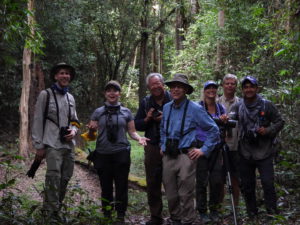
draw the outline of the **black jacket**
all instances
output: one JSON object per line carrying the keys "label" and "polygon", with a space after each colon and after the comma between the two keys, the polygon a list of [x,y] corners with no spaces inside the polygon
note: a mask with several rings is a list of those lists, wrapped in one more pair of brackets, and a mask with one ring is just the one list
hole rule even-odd
{"label": "black jacket", "polygon": [[139,108],[135,117],[135,126],[138,131],[145,131],[145,137],[149,138],[150,139],[150,143],[154,145],[159,144],[160,140],[160,122],[155,122],[157,121],[152,120],[146,123],[144,120],[145,116],[146,118],[147,112],[151,109],[149,108],[154,108],[162,112],[163,108],[163,105],[171,101],[171,97],[169,93],[166,90],[164,100],[162,106],[160,106],[156,103],[151,95],[149,95],[141,100]]}

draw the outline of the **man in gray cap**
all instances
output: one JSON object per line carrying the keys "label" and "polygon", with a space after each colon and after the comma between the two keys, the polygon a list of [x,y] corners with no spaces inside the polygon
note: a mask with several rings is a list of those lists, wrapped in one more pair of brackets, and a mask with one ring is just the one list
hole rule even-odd
{"label": "man in gray cap", "polygon": [[[189,84],[186,76],[182,74],[175,74],[172,80],[164,83],[170,87],[170,92],[173,99],[174,100],[164,105],[163,111],[163,115],[161,123],[161,150],[163,154],[163,181],[166,193],[170,215],[170,220],[171,224],[180,225],[191,225],[194,221],[196,217],[194,206],[195,174],[196,159],[206,154],[212,150],[219,141],[219,129],[215,123],[202,106],[187,99],[186,95],[193,93],[193,87]],[[200,127],[207,132],[207,138],[201,147],[196,145],[196,127]]]}
{"label": "man in gray cap", "polygon": [[77,133],[79,126],[79,124],[75,107],[75,101],[72,95],[68,91],[69,83],[75,78],[75,71],[73,67],[65,63],[59,63],[52,68],[50,72],[50,77],[54,84],[48,89],[41,91],[38,97],[35,109],[32,133],[33,144],[36,149],[36,158],[41,160],[46,156],[47,167],[45,185],[45,192],[43,209],[49,217],[56,217],[61,207],[65,195],[68,182],[73,174],[74,162],[74,150],[75,142],[74,138]]}
{"label": "man in gray cap", "polygon": [[242,192],[244,196],[246,204],[248,216],[251,218],[256,216],[258,212],[256,201],[255,186],[256,188],[256,168],[259,172],[264,193],[265,204],[268,214],[277,214],[276,196],[274,184],[274,171],[273,164],[274,148],[273,144],[277,134],[284,127],[284,121],[273,103],[261,97],[258,93],[258,82],[256,78],[251,76],[247,76],[243,78],[241,85],[242,87],[243,99],[233,107],[232,111],[230,114],[233,119],[237,119],[239,122],[239,149],[240,159],[239,168],[241,179]]}

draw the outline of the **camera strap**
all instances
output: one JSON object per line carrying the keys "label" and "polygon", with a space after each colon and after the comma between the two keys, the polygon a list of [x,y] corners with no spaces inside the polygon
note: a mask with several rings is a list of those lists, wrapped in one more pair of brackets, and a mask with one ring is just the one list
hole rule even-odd
{"label": "camera strap", "polygon": [[[52,89],[51,87],[51,90],[53,94],[56,106],[57,122],[56,126],[57,125],[60,129],[59,111],[59,108],[56,94],[53,87]],[[67,126],[69,126],[70,125],[71,111],[70,103],[68,93],[66,93],[67,97],[68,107],[68,122]]]}
{"label": "camera strap", "polygon": [[[187,109],[189,104],[189,101],[188,98],[185,104],[183,115],[181,126],[180,133],[180,139],[183,135],[183,133],[185,121]],[[166,134],[167,139],[169,135],[169,126],[171,113],[173,108],[174,102],[173,102],[170,107],[170,109],[167,121]]]}

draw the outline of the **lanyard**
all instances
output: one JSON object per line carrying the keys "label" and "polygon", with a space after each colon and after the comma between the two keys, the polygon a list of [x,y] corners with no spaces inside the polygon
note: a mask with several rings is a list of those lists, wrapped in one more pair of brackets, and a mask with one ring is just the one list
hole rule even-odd
{"label": "lanyard", "polygon": [[[188,109],[189,100],[187,100],[185,104],[183,115],[181,126],[180,133],[180,139],[183,135],[183,131],[185,122],[187,107]],[[169,128],[170,118],[174,103],[172,103],[170,107],[170,109],[167,121],[166,135],[168,138],[169,134]]]}

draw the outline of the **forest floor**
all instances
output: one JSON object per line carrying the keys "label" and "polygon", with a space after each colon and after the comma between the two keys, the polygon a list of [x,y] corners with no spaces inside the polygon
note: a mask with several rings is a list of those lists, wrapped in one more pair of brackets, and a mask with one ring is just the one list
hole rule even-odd
{"label": "forest floor", "polygon": [[[38,203],[41,208],[42,194],[44,185],[46,166],[44,161],[33,179],[29,178],[25,175],[30,165],[31,161],[24,161],[12,158],[10,154],[5,153],[4,149],[15,149],[15,143],[11,146],[7,145],[8,141],[5,148],[0,142],[0,215],[2,201],[7,193],[12,192],[16,196],[24,196],[21,197]],[[278,204],[280,207],[281,213],[272,220],[267,219],[267,215],[263,208],[263,202],[259,200],[260,214],[257,221],[248,221],[245,211],[245,205],[243,199],[240,200],[240,208],[238,216],[239,220],[239,225],[258,224],[270,224],[300,225],[300,216],[299,203],[298,201],[300,193],[298,193],[299,188],[288,188],[281,185],[277,185],[278,195],[279,199]],[[100,206],[101,202],[100,200],[101,190],[98,177],[94,171],[85,167],[80,164],[76,164],[73,176],[68,187],[68,193],[65,200],[66,205],[81,207],[82,202],[89,203]],[[126,220],[127,224],[136,225],[144,225],[149,218],[149,211],[147,203],[147,197],[144,189],[138,188],[134,185],[130,185],[129,192],[129,202]],[[224,215],[230,214],[231,210],[230,200],[227,194],[223,208]],[[163,197],[164,204],[163,215],[166,220],[168,217],[167,203],[164,195]],[[11,179],[15,179],[15,183],[7,188],[2,185],[6,183]],[[233,224],[232,220],[223,219],[219,224]],[[99,214],[101,208],[97,208],[94,215]],[[262,199],[262,194],[260,190],[259,199]],[[88,198],[88,201],[81,201]],[[200,221],[196,224],[201,224]]]}
{"label": "forest floor", "polygon": [[[74,191],[71,191],[71,194],[66,194],[66,199],[72,197],[74,202],[71,204],[78,205],[82,197],[82,192],[83,190],[83,195],[93,202],[97,204],[101,205],[100,197],[101,193],[101,189],[98,176],[91,170],[88,169],[79,164],[75,164],[74,172],[73,176],[70,181],[68,188],[72,190],[76,189],[82,190],[74,194]],[[14,174],[13,177],[16,181],[15,185],[10,188],[0,191],[0,198],[8,192],[12,191],[16,195],[21,195],[32,200],[33,201],[42,202],[42,192],[45,178],[46,166],[43,162],[40,167],[36,173],[35,177],[32,179],[26,176],[26,172],[30,165],[23,165],[27,169],[18,170],[14,170]],[[128,214],[126,217],[126,221],[130,224],[145,224],[148,219],[146,215],[138,215],[134,214],[135,209],[128,209]],[[6,173],[4,169],[0,169],[0,185],[5,179],[5,173]],[[130,189],[130,196],[134,190]],[[145,201],[144,204],[146,210],[147,204]],[[139,192],[137,189],[135,192]]]}
{"label": "forest floor", "polygon": [[[74,174],[68,186],[71,194],[67,193],[66,199],[73,198],[72,204],[78,205],[80,200],[83,198],[83,195],[87,197],[93,202],[100,205],[101,204],[100,199],[101,190],[98,177],[93,170],[88,169],[80,164],[75,164]],[[24,196],[32,201],[42,202],[42,193],[46,168],[45,163],[42,163],[35,176],[33,179],[27,177],[25,174],[30,165],[22,163],[18,169],[14,169],[12,174],[9,175],[16,180],[15,184],[10,188],[4,189],[6,191],[0,191],[0,198],[5,195],[5,192],[12,191],[16,196],[20,195]],[[130,188],[129,193],[129,207],[126,219],[127,224],[136,225],[144,225],[149,218],[147,214],[148,210],[146,195],[144,191],[134,188]],[[277,222],[267,221],[264,218],[253,223],[246,220],[246,216],[242,214],[239,214],[239,224],[247,225],[248,224],[300,224],[300,221],[280,222],[278,219]],[[6,171],[4,169],[0,169],[0,183],[4,182],[6,178]],[[233,220],[224,220],[217,224],[233,224]],[[227,198],[226,204],[228,204],[227,213],[230,211],[230,204]],[[165,203],[164,213],[167,219],[166,201]],[[262,213],[261,217],[265,217],[267,214]],[[74,188],[81,191],[74,192]],[[196,224],[202,224],[199,220]]]}

